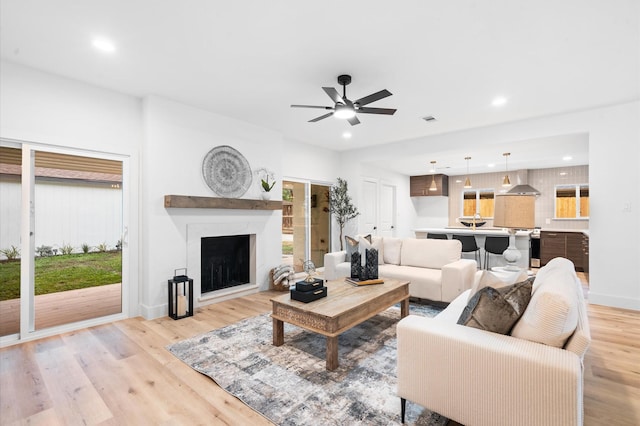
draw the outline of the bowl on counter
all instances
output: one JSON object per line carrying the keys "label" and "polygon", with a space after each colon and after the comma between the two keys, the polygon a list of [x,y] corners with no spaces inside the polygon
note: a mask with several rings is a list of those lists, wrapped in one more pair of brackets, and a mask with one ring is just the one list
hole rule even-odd
{"label": "bowl on counter", "polygon": [[[473,222],[471,221],[466,221],[460,220],[460,223],[467,227],[471,227],[473,226]],[[475,224],[476,227],[480,227],[486,224],[486,221],[476,221]]]}

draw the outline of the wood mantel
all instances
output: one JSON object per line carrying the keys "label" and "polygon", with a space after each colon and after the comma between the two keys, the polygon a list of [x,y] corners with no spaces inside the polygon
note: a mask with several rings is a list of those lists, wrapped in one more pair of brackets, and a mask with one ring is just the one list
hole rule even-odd
{"label": "wood mantel", "polygon": [[282,201],[276,200],[258,200],[229,198],[193,196],[173,195],[164,195],[164,208],[198,208],[221,209],[267,210],[282,210]]}

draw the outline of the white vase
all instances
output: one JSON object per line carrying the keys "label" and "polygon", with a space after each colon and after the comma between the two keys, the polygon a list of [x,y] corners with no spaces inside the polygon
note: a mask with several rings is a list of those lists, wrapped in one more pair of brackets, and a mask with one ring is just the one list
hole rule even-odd
{"label": "white vase", "polygon": [[268,192],[264,191],[260,193],[263,200],[270,200],[271,198],[271,192]]}

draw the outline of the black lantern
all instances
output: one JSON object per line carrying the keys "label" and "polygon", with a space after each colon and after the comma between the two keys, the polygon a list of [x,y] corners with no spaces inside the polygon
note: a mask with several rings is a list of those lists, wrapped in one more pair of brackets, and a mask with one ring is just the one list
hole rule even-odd
{"label": "black lantern", "polygon": [[[190,316],[193,316],[193,279],[188,277],[186,268],[182,269],[178,269],[174,271],[174,277],[168,281],[168,310],[169,316],[175,320]],[[185,274],[178,274],[178,271],[183,271]]]}

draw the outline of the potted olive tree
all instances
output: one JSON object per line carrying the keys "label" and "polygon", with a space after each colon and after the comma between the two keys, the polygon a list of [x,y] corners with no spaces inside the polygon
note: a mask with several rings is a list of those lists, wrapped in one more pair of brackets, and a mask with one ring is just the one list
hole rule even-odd
{"label": "potted olive tree", "polygon": [[340,228],[340,233],[339,237],[340,241],[340,250],[343,250],[343,230],[346,223],[360,214],[357,208],[352,203],[351,198],[348,194],[348,189],[347,182],[341,178],[337,178],[336,184],[331,187],[329,193],[329,210],[331,214],[333,214]]}

